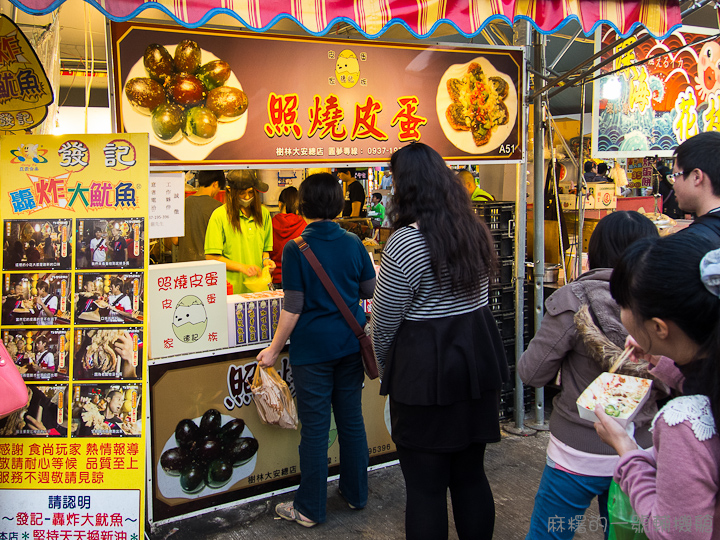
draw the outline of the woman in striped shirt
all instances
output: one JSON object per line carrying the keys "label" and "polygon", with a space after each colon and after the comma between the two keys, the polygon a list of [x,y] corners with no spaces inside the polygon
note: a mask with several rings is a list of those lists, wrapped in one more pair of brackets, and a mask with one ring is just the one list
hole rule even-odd
{"label": "woman in striped shirt", "polygon": [[382,375],[381,394],[389,395],[392,432],[406,484],[406,538],[439,540],[448,537],[447,490],[451,493],[456,530],[460,539],[492,538],[495,513],[492,494],[483,466],[485,444],[500,441],[498,415],[500,385],[509,378],[501,337],[488,306],[488,281],[496,263],[491,234],[485,224],[475,215],[464,187],[435,150],[421,143],[414,143],[395,152],[390,161],[396,195],[391,216],[394,232],[384,249],[381,268],[373,299],[372,331],[375,350]]}

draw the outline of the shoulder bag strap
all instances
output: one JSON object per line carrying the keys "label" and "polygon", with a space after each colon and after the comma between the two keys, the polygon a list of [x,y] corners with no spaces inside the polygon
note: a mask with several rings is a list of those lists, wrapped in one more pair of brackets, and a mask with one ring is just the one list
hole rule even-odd
{"label": "shoulder bag strap", "polygon": [[319,261],[305,240],[301,236],[294,240],[301,252],[306,258],[343,316],[350,327],[358,339],[366,334],[342,298]]}

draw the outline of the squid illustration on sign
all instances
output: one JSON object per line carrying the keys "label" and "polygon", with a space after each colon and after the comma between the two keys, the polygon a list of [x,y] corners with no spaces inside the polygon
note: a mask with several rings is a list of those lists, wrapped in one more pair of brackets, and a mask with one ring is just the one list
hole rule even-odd
{"label": "squid illustration on sign", "polygon": [[54,99],[53,90],[42,66],[34,50],[21,30],[6,15],[0,15],[0,48],[3,52],[0,62],[0,133],[24,133],[43,122]]}

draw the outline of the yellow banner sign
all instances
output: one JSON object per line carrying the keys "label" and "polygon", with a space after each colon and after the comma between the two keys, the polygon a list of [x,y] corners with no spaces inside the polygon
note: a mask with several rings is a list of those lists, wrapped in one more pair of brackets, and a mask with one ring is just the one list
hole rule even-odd
{"label": "yellow banner sign", "polygon": [[144,345],[147,253],[148,134],[48,136],[10,135],[0,138],[0,175],[3,187],[0,212],[3,233],[1,338],[4,345],[26,381],[29,396],[25,407],[0,421],[0,489],[5,491],[0,538],[141,539],[144,531],[146,395],[144,389],[147,358]]}
{"label": "yellow banner sign", "polygon": [[34,50],[20,29],[6,15],[0,15],[0,132],[24,132],[42,123],[48,112],[48,108],[54,101],[53,90],[42,66]]}

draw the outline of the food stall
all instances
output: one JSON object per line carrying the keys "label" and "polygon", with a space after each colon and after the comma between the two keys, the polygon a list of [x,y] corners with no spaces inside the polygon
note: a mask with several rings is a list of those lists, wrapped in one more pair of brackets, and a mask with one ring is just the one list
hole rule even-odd
{"label": "food stall", "polygon": [[[150,131],[151,167],[155,170],[246,167],[272,169],[370,164],[385,165],[392,151],[418,138],[437,149],[449,161],[518,161],[522,154],[520,93],[522,88],[522,52],[519,48],[435,46],[251,34],[222,30],[202,30],[191,33],[181,28],[139,23],[112,23],[111,39],[116,71],[114,90],[119,132]],[[177,329],[151,315],[149,372],[150,424],[149,484],[152,488],[148,517],[153,524],[240,500],[245,500],[291,488],[299,482],[298,432],[261,424],[248,390],[257,352],[270,342],[282,303],[281,291],[227,297],[226,321],[207,319],[207,329],[227,325],[230,342],[226,348],[177,342]],[[217,488],[183,489],[188,480],[162,468],[162,456],[177,446],[176,426],[187,419],[200,423],[204,413],[217,409],[224,423],[236,418],[244,421],[244,437],[256,439],[258,448],[249,461],[234,469],[231,481]],[[497,87],[496,104],[505,114],[504,121],[482,137],[452,125],[445,113],[458,99],[451,85],[474,75]],[[394,446],[389,435],[387,399],[378,395],[379,382],[367,380],[363,401],[372,465],[395,459]],[[151,267],[148,288],[152,306],[168,306],[168,315],[181,304],[168,293],[191,294],[174,290],[178,275],[156,276],[157,272],[205,275],[204,262],[191,269],[178,269],[176,264]],[[172,92],[172,101],[158,105],[152,77],[177,70],[170,63],[187,62],[191,55],[197,77],[170,81],[171,87],[188,86],[189,92]],[[194,130],[173,125],[172,107],[190,107]],[[331,473],[336,471],[339,456],[334,431],[328,444]],[[225,83],[228,95],[214,102],[214,90],[201,87],[194,79],[208,86]],[[280,375],[292,386],[292,374],[286,354],[281,359]],[[392,86],[380,84],[388,68],[400,74]],[[204,300],[209,294],[199,286],[194,297]],[[305,59],[301,66],[292,59],[300,53]],[[214,292],[215,303],[223,303],[219,290]],[[425,62],[408,72],[421,56]],[[261,173],[272,186],[272,176]]]}
{"label": "food stall", "polygon": [[[118,141],[138,132],[148,135],[149,169],[154,173],[203,168],[245,168],[278,169],[385,163],[394,149],[418,139],[436,148],[451,163],[496,163],[514,166],[517,178],[524,178],[526,107],[523,101],[527,81],[522,48],[374,42],[281,35],[241,33],[228,28],[195,30],[130,21],[142,8],[160,8],[184,26],[202,26],[214,10],[180,7],[176,4],[126,2],[94,5],[116,22],[111,25],[109,41],[113,56],[112,91]],[[299,433],[259,424],[247,387],[257,352],[272,336],[273,310],[280,307],[281,296],[224,298],[228,344],[205,330],[222,328],[217,318],[192,322],[203,327],[204,344],[194,343],[199,331],[159,324],[160,313],[189,305],[199,314],[193,295],[207,309],[212,302],[222,304],[222,291],[206,289],[222,283],[214,270],[168,268],[178,275],[157,275],[145,265],[141,280],[129,276],[133,299],[148,309],[130,310],[131,315],[142,314],[148,341],[153,341],[156,319],[161,342],[140,351],[143,409],[133,408],[142,418],[142,447],[148,449],[140,464],[147,472],[145,484],[139,487],[139,522],[159,523],[293,488],[299,479],[296,451]],[[243,439],[253,439],[227,484],[195,486],[164,471],[159,458],[180,444],[177,435],[189,426],[184,420],[241,425]],[[341,3],[332,3],[321,15],[297,13],[297,21],[310,33],[324,34],[336,21],[349,21],[367,37],[377,37],[391,21],[398,17],[414,36],[429,35],[440,17],[419,18],[399,8],[356,22]],[[496,92],[495,105],[506,119],[483,134],[461,130],[453,114],[463,103],[453,94],[451,81],[484,76]],[[157,103],[157,87],[150,82],[167,61],[163,48],[174,63],[176,55],[203,65],[225,62],[230,70],[219,93],[186,78],[175,81],[170,103]],[[377,396],[377,381],[367,381],[364,402],[372,465],[394,458],[387,423],[386,400]],[[445,15],[465,36],[479,33],[490,16],[512,22],[521,8],[506,6],[500,14],[484,4],[474,13],[453,5]],[[230,13],[251,28],[266,30],[280,14],[255,11]],[[145,190],[148,205],[166,194],[152,180],[135,184]],[[545,32],[576,13],[564,12],[542,17]],[[617,17],[616,27],[625,33],[641,14]],[[331,473],[337,465],[337,445],[332,434],[328,442]],[[166,355],[167,340],[189,346],[189,351]],[[282,358],[281,376],[292,383],[287,355]],[[115,451],[137,457],[139,448],[129,444]],[[67,392],[82,387],[71,370]],[[83,231],[76,255],[93,240]],[[149,229],[142,238],[143,260],[147,262]],[[89,280],[111,289],[111,279],[100,276]],[[598,18],[586,13],[583,25],[589,31]],[[177,106],[192,111],[179,122]],[[218,73],[209,69],[206,78],[215,85]],[[25,488],[30,485],[12,486],[0,476],[0,487]],[[95,395],[81,395],[82,403],[94,403]],[[78,296],[87,281],[74,280]],[[387,85],[387,70],[400,74]],[[164,221],[163,209],[158,208],[154,220]],[[41,13],[43,2],[35,2],[32,9]],[[138,468],[137,458],[128,457],[128,464]],[[128,401],[137,402],[127,384]],[[535,1],[531,15],[544,7]],[[148,230],[154,217],[145,213]],[[86,466],[89,471],[96,463],[89,457]],[[147,50],[155,61],[145,63]],[[159,302],[147,301],[158,292]],[[664,23],[653,31],[665,33]],[[294,61],[302,50],[303,63]],[[88,443],[86,453],[97,451]],[[13,168],[13,181],[21,174]],[[517,219],[524,219],[524,206]]]}

